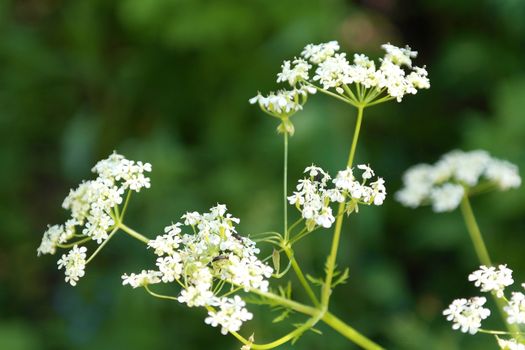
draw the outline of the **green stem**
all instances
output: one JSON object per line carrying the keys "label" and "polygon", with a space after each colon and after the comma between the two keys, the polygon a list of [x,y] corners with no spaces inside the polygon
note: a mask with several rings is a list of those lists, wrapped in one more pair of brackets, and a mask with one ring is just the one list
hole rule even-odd
{"label": "green stem", "polygon": [[326,312],[322,318],[322,321],[338,332],[345,337],[358,345],[363,348],[369,350],[379,350],[383,349],[383,348],[354,329],[345,323],[329,312]]}
{"label": "green stem", "polygon": [[367,103],[367,107],[373,106],[381,103],[389,101],[393,99],[395,99],[394,98],[388,95],[388,96],[383,97],[374,101]]}
{"label": "green stem", "polygon": [[314,304],[314,305],[319,306],[319,301],[317,297],[306,279],[291,250],[291,248],[285,248],[285,252],[292,265],[292,267],[296,274],[300,282],[307,293],[309,297]]}
{"label": "green stem", "polygon": [[[339,205],[332,243],[330,254],[328,257],[326,278],[322,289],[321,304],[326,307],[328,307],[331,291],[331,287],[336,261],[342,226],[344,218],[344,202]],[[362,122],[363,112],[364,107],[359,105],[357,119],[347,165],[347,167],[352,167]]]}
{"label": "green stem", "polygon": [[[123,219],[126,212],[131,195],[132,190],[128,190],[125,201],[123,207],[122,212],[121,210],[120,216],[117,216],[118,217],[120,222],[122,222]],[[117,214],[118,215],[118,211]]]}
{"label": "green stem", "polygon": [[304,219],[302,217],[300,218],[293,223],[288,229],[288,234],[291,234],[295,227],[301,223]]}
{"label": "green stem", "polygon": [[314,316],[318,314],[318,309],[313,307],[308,306],[294,301],[269,292],[264,292],[260,290],[256,289],[251,289],[247,292],[251,292],[276,303],[280,305],[293,310],[307,315]]}
{"label": "green stem", "polygon": [[[460,207],[465,223],[473,244],[480,263],[488,267],[492,266],[491,260],[480,230],[468,198],[468,194],[465,193],[462,199]],[[497,306],[506,327],[510,333],[519,333],[520,331],[519,327],[514,324],[507,323],[504,311],[505,301],[492,294],[492,296]]]}
{"label": "green stem", "polygon": [[118,227],[128,234],[134,238],[147,244],[150,240],[144,236],[132,229],[127,226],[121,222],[122,223],[119,223]]}
{"label": "green stem", "polygon": [[233,336],[243,343],[243,344],[250,345],[250,349],[254,349],[262,350],[275,348],[299,336],[303,333],[311,328],[320,320],[322,316],[322,312],[319,312],[317,315],[309,319],[301,326],[297,328],[293,331],[278,339],[274,341],[264,344],[256,344],[246,339],[236,332],[230,332]]}
{"label": "green stem", "polygon": [[483,329],[480,328],[479,330],[478,328],[478,332],[487,334],[498,335],[504,335],[519,336],[524,334],[523,332],[519,332],[515,333],[504,331],[496,331]]}
{"label": "green stem", "polygon": [[357,107],[356,103],[355,102],[350,100],[335,93],[329,91],[310,83],[306,83],[309,85],[315,88],[322,93],[323,93],[330,96],[340,100],[355,107]]}
{"label": "green stem", "polygon": [[145,290],[151,295],[158,298],[163,299],[171,300],[176,301],[178,301],[178,298],[173,296],[164,295],[156,293],[150,290],[148,286],[146,285],[144,285]]}
{"label": "green stem", "polygon": [[289,235],[288,229],[288,225],[287,208],[288,208],[287,201],[287,188],[288,156],[288,134],[286,131],[284,134],[284,159],[283,170],[284,168],[283,175],[283,193],[284,227],[284,239],[287,240]]}
{"label": "green stem", "polygon": [[360,106],[356,109],[358,109],[357,121],[356,122],[353,138],[351,148],[347,165],[348,167],[352,167],[358,140],[361,126],[362,122],[364,106]]}
{"label": "green stem", "polygon": [[116,233],[118,231],[118,227],[115,227],[111,232],[106,240],[99,245],[99,246],[94,252],[86,261],[86,265],[96,256],[109,241]]}
{"label": "green stem", "polygon": [[84,243],[92,239],[91,237],[86,237],[82,239],[77,241],[65,244],[57,244],[58,247],[63,248],[71,248],[77,245]]}
{"label": "green stem", "polygon": [[469,199],[467,194],[465,194],[462,199],[460,208],[468,231],[475,249],[476,253],[481,264],[489,267],[493,265],[490,258],[482,236],[478,225],[471,207]]}

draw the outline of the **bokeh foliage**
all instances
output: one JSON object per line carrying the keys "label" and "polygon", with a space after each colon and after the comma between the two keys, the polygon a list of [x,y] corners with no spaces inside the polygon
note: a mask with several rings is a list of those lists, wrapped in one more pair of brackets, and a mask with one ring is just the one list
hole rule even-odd
{"label": "bokeh foliage", "polygon": [[[337,39],[348,52],[363,51],[377,58],[380,43],[409,44],[421,53],[416,63],[427,65],[433,88],[402,101],[368,109],[356,160],[369,163],[386,179],[390,194],[399,188],[402,171],[416,162],[434,162],[439,155],[454,148],[483,149],[525,167],[525,3],[521,0],[440,1],[374,0],[353,1],[178,0],[0,0],[0,157],[2,168],[0,175],[0,348],[16,350],[55,349],[237,349],[238,343],[203,324],[203,312],[151,298],[141,291],[120,287],[120,273],[136,270],[154,261],[137,243],[125,237],[108,245],[76,289],[66,285],[53,257],[36,258],[36,249],[47,224],[65,220],[60,204],[70,188],[89,176],[91,165],[115,149],[129,157],[153,163],[152,188],[134,197],[127,220],[142,231],[152,236],[187,210],[204,210],[222,201],[242,220],[240,229],[245,234],[281,228],[281,140],[275,132],[276,123],[246,102],[257,92],[275,88],[275,76],[283,59],[295,56],[306,43]],[[495,343],[487,336],[469,337],[452,331],[440,312],[452,299],[477,293],[465,278],[477,264],[459,213],[435,215],[428,209],[413,211],[402,207],[391,199],[381,208],[366,208],[350,219],[343,236],[339,266],[350,265],[351,281],[334,293],[333,312],[390,349],[494,349]],[[315,96],[296,118],[296,134],[291,141],[290,180],[292,184],[312,161],[334,172],[344,164],[354,121],[354,110],[324,96]],[[525,262],[522,251],[525,241],[525,190],[477,197],[473,203],[494,259],[514,268],[516,281],[525,281]],[[329,247],[328,232],[320,232],[297,247],[304,269],[319,274]],[[354,349],[340,336],[321,326],[324,336],[308,333],[295,345],[296,349]],[[257,317],[244,328],[255,329],[258,340],[283,331],[282,326],[266,327],[271,317]]]}

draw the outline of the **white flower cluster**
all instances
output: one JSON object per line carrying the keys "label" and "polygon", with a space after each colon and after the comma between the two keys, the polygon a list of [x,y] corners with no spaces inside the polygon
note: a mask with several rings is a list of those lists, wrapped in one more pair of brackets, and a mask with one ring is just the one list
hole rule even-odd
{"label": "white flower cluster", "polygon": [[459,329],[464,333],[476,334],[481,326],[481,321],[487,318],[491,313],[489,309],[482,307],[486,302],[486,297],[475,297],[468,300],[463,298],[454,300],[447,309],[444,310],[443,313],[449,321],[453,322],[452,328],[455,330]]}
{"label": "white flower cluster", "polygon": [[508,316],[507,321],[510,324],[525,324],[525,295],[521,292],[512,292],[512,296],[507,305],[504,309]]}
{"label": "white flower cluster", "polygon": [[[106,159],[99,161],[92,170],[98,177],[94,180],[84,181],[77,188],[72,190],[62,203],[63,208],[69,210],[71,217],[64,224],[50,226],[43,236],[42,242],[37,250],[38,255],[49,254],[55,254],[57,247],[75,237],[92,239],[100,244],[108,238],[108,233],[115,225],[113,209],[123,202],[122,196],[127,190],[139,192],[143,188],[150,188],[150,179],[145,176],[145,172],[150,172],[152,166],[148,163],[136,162],[126,159],[121,155],[114,153]],[[59,262],[59,267],[65,267],[66,280],[75,286],[77,279],[83,276],[84,272],[81,256],[85,257],[86,247],[74,247],[65,260],[66,254]]]}
{"label": "white flower cluster", "polygon": [[[350,84],[358,84],[367,89],[373,89],[379,94],[385,92],[400,102],[405,94],[416,94],[419,89],[428,89],[430,85],[426,68],[412,67],[412,58],[417,57],[417,52],[413,51],[408,47],[400,48],[390,44],[381,45],[386,52],[377,69],[375,62],[363,54],[355,54],[352,65],[347,59],[345,53],[338,53],[340,46],[335,40],[330,42],[316,45],[310,44],[305,47],[301,54],[302,58],[294,58],[293,62],[285,61],[282,66],[282,70],[278,75],[278,82],[288,81],[291,86],[295,86],[299,82],[319,82],[324,90],[335,89],[338,94],[344,94]],[[310,81],[309,69],[312,67],[307,61],[317,66],[314,75]]]}
{"label": "white flower cluster", "polygon": [[[489,292],[506,303],[503,309],[507,316],[506,320],[508,324],[516,324],[521,325],[525,324],[525,294],[521,292],[513,292],[510,300],[506,299],[504,294],[505,288],[513,284],[512,271],[504,265],[500,265],[497,267],[480,266],[480,269],[475,271],[468,276],[469,281],[474,282],[475,287],[479,287],[481,292]],[[462,332],[475,334],[481,326],[481,321],[490,315],[490,310],[482,307],[487,300],[483,297],[474,297],[467,301],[466,299],[456,299],[443,313],[449,321],[453,321],[453,329],[461,329]],[[506,340],[498,338],[498,343],[501,349],[525,349],[521,340],[514,339]],[[521,285],[525,289],[525,283]]]}
{"label": "white flower cluster", "polygon": [[76,244],[67,254],[63,254],[60,260],[57,261],[59,269],[65,268],[65,281],[70,283],[74,287],[79,279],[79,278],[83,277],[85,273],[86,257],[87,247],[78,247]]}
{"label": "white flower cluster", "polygon": [[525,345],[521,343],[519,343],[516,339],[504,340],[506,339],[497,338],[498,344],[501,350],[525,350]]}
{"label": "white flower cluster", "polygon": [[221,332],[224,336],[230,331],[234,331],[239,330],[243,322],[250,320],[254,317],[245,307],[245,303],[237,294],[232,298],[221,298],[218,302],[218,311],[211,311],[207,314],[210,315],[205,319],[205,323],[215,327],[221,324]]}
{"label": "white flower cluster", "polygon": [[[158,271],[148,270],[137,274],[123,275],[123,284],[128,284],[134,288],[161,282],[167,283],[175,281],[183,287],[177,300],[190,307],[205,306],[210,310],[205,322],[214,326],[221,325],[223,335],[230,331],[238,331],[243,321],[251,319],[252,314],[247,311],[241,298],[235,294],[234,298],[219,295],[220,287],[225,282],[248,291],[252,289],[267,291],[269,284],[267,280],[273,273],[273,269],[257,258],[259,250],[253,241],[238,234],[234,226],[240,221],[227,212],[226,206],[219,204],[206,213],[189,212],[182,216],[183,223],[176,223],[165,228],[165,233],[148,242],[148,245],[158,257],[156,261]],[[181,231],[184,226],[189,227],[193,233],[185,234]]]}
{"label": "white flower cluster", "polygon": [[498,298],[502,298],[504,295],[504,291],[505,287],[512,285],[514,281],[512,277],[512,271],[504,265],[499,265],[497,269],[493,266],[489,267],[485,266],[480,266],[480,269],[475,271],[468,276],[468,280],[474,283],[475,287],[480,287],[481,292],[491,292],[495,293]]}
{"label": "white flower cluster", "polygon": [[266,96],[264,96],[259,93],[248,101],[252,104],[258,103],[261,109],[276,117],[288,117],[301,110],[306,102],[308,94],[316,94],[316,88],[305,86],[301,86],[290,90],[279,90],[275,92],[271,92]]}
{"label": "white flower cluster", "polygon": [[396,193],[396,199],[404,205],[412,208],[431,203],[434,211],[439,212],[451,211],[458,207],[465,192],[479,185],[491,185],[501,190],[506,190],[519,187],[522,183],[517,166],[509,162],[491,157],[487,152],[480,150],[465,152],[456,150],[445,154],[435,165],[421,164],[414,166],[407,170],[403,176],[404,188]]}
{"label": "white flower cluster", "polygon": [[336,178],[331,181],[334,187],[328,188],[331,178],[329,174],[319,167],[313,165],[306,168],[304,172],[309,176],[299,181],[296,190],[288,199],[289,203],[296,206],[301,213],[302,217],[306,220],[306,226],[309,230],[313,230],[317,226],[328,228],[334,223],[335,219],[330,205],[334,202],[342,203],[346,201],[347,208],[357,209],[357,204],[368,204],[381,205],[386,197],[386,190],[383,179],[379,178],[368,185],[365,183],[374,176],[373,170],[368,165],[358,165],[358,168],[364,172],[361,174],[362,182],[354,177],[353,169],[349,168],[338,172]]}

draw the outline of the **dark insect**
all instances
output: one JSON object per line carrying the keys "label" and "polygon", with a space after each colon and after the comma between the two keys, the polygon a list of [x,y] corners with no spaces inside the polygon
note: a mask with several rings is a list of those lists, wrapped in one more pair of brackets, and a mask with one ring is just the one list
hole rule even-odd
{"label": "dark insect", "polygon": [[219,255],[217,256],[212,259],[212,263],[217,262],[223,260],[227,260],[228,258],[228,256],[226,255]]}
{"label": "dark insect", "polygon": [[323,178],[324,180],[324,175],[319,172],[318,171],[317,176],[316,174],[313,178],[314,181],[318,182],[322,182]]}
{"label": "dark insect", "polygon": [[244,242],[243,239],[242,235],[241,237],[238,233],[232,233],[232,237],[233,237],[241,242],[245,243]]}

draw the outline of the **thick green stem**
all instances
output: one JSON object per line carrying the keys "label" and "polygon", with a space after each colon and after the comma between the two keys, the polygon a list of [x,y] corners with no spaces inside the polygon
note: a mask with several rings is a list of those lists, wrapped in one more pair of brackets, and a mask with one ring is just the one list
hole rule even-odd
{"label": "thick green stem", "polygon": [[383,349],[383,348],[354,329],[345,323],[329,312],[326,312],[323,317],[322,321],[345,337],[350,340],[364,349],[371,350],[379,350]]}
{"label": "thick green stem", "polygon": [[489,267],[493,265],[490,258],[482,236],[478,225],[472,210],[469,199],[467,194],[465,194],[462,199],[460,208],[463,215],[464,220],[475,250],[479,260],[481,264]]}
{"label": "thick green stem", "polygon": [[284,134],[284,153],[283,176],[283,198],[284,232],[284,236],[285,240],[288,240],[289,233],[288,230],[287,203],[287,181],[288,175],[287,177],[288,167],[288,134],[286,131]]}
{"label": "thick green stem", "polygon": [[314,305],[319,306],[319,301],[317,297],[305,277],[292,252],[290,248],[285,248],[285,252],[287,256],[291,263],[292,267],[296,274],[301,284],[307,293],[309,297],[314,304]]}
{"label": "thick green stem", "polygon": [[354,158],[361,127],[364,107],[360,106],[356,109],[358,109],[358,113],[355,128],[351,147],[347,164],[348,167],[352,167],[353,162]]}
{"label": "thick green stem", "polygon": [[[468,198],[468,194],[465,194],[462,199],[460,208],[468,231],[470,236],[480,263],[488,267],[492,266],[491,260],[480,230]],[[494,300],[498,308],[500,314],[507,328],[510,333],[519,333],[520,329],[514,324],[509,324],[507,323],[505,314],[503,309],[506,305],[505,301],[493,294],[492,295]]]}
{"label": "thick green stem", "polygon": [[[344,218],[344,203],[341,203],[338,209],[330,255],[328,256],[326,278],[322,290],[321,303],[323,306],[328,307],[331,292],[332,282],[336,261],[342,226]],[[350,149],[347,167],[352,167],[362,122],[364,106],[359,106],[357,118],[353,137],[352,144]]]}
{"label": "thick green stem", "polygon": [[118,227],[128,234],[134,238],[147,244],[149,241],[149,239],[122,223],[119,223]]}

